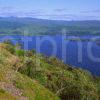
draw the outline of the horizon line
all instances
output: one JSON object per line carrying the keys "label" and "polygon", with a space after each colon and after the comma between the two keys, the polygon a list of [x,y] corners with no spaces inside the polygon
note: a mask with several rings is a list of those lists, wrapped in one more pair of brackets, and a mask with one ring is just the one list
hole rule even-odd
{"label": "horizon line", "polygon": [[81,20],[80,18],[79,20],[77,19],[78,20],[72,19],[65,19],[67,20],[63,19],[55,19],[43,18],[30,17],[24,16],[26,17],[22,16],[0,16],[0,18],[28,18],[32,19],[43,20],[56,21],[100,21],[100,19],[92,19],[94,20],[90,19],[91,20],[88,19],[84,20],[86,19]]}

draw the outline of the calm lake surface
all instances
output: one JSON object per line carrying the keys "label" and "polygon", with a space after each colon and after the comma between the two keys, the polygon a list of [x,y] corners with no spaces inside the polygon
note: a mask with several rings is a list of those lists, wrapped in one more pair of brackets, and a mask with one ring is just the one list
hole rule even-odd
{"label": "calm lake surface", "polygon": [[67,64],[83,68],[89,70],[92,74],[100,76],[100,44],[97,44],[94,40],[98,38],[100,41],[100,37],[96,36],[65,36],[58,35],[54,36],[0,36],[0,40],[1,42],[7,39],[13,39],[11,40],[15,43],[24,43],[24,46],[22,48],[26,50],[30,50],[34,49],[39,53],[45,54],[47,56],[55,56],[66,63]]}

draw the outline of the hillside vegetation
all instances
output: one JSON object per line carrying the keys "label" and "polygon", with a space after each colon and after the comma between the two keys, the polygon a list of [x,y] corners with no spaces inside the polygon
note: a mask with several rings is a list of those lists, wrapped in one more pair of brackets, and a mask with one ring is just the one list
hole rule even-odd
{"label": "hillside vegetation", "polygon": [[20,58],[14,55],[13,55],[8,51],[12,49],[12,48],[6,44],[0,44],[0,100],[59,100],[59,98],[47,89],[41,85],[40,86],[39,82],[26,76],[27,75],[24,75],[15,70],[14,67],[18,65],[19,68],[20,66],[20,62],[19,64]]}
{"label": "hillside vegetation", "polygon": [[0,99],[3,100],[61,100],[100,100],[100,79],[96,77],[94,77],[87,71],[83,70],[79,68],[73,68],[72,66],[66,65],[60,61],[56,58],[52,57],[49,58],[44,56],[45,55],[37,54],[34,50],[30,51],[26,51],[22,50],[17,46],[19,45],[14,46],[10,43],[6,42],[0,44]]}

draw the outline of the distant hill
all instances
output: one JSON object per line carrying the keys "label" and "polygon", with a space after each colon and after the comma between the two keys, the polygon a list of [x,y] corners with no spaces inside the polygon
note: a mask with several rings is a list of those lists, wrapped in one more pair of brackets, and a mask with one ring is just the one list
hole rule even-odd
{"label": "distant hill", "polygon": [[100,33],[100,21],[95,20],[77,21],[69,21],[53,20],[38,19],[32,18],[24,18],[10,17],[6,17],[4,18],[0,17],[0,34],[4,34],[6,35],[10,34],[17,35],[23,35],[26,31],[27,35],[51,35],[62,34],[62,30],[66,30],[67,31],[63,34],[70,35],[99,35]]}

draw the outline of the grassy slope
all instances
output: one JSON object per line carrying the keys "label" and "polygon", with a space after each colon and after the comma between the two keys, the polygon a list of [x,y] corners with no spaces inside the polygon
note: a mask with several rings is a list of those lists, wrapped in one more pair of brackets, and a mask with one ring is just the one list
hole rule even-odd
{"label": "grassy slope", "polygon": [[3,44],[0,44],[0,100],[59,100],[59,98],[54,95],[48,90],[46,89],[42,86],[36,81],[31,79],[25,75],[23,75],[13,69],[13,66],[18,62],[19,58],[13,55],[8,51],[5,48],[7,47]]}
{"label": "grassy slope", "polygon": [[[95,80],[92,75],[88,72],[78,68],[72,68],[71,66],[67,65],[64,64],[57,59],[52,57],[48,58],[38,54],[30,52],[31,51],[26,52],[22,50],[16,49],[12,46],[7,44],[0,44],[0,97],[3,98],[8,98],[8,100],[10,100],[9,97],[13,99],[12,100],[18,99],[19,100],[19,98],[23,100],[23,99],[38,100],[58,100],[59,98],[54,95],[49,91],[51,91],[55,94],[59,96],[63,100],[68,100],[66,99],[73,100],[98,100],[100,99],[99,94],[100,96],[100,79]],[[23,57],[23,52],[26,55],[24,56]],[[47,89],[43,88],[46,87]],[[13,48],[14,49],[14,53],[13,50]]]}
{"label": "grassy slope", "polygon": [[[52,57],[50,58],[45,57],[41,55],[34,54],[34,56],[24,56],[24,61],[22,67],[18,70],[22,73],[32,78],[32,79],[36,79],[41,84],[56,94],[62,98],[62,100],[65,100],[69,98],[69,100],[87,100],[85,99],[93,100],[97,100],[99,98],[100,92],[98,92],[98,90],[100,86],[100,84],[98,84],[95,81],[92,75],[87,71],[77,68],[72,68],[72,66],[66,65],[61,62],[57,59]],[[37,61],[38,63],[35,62]],[[96,86],[98,85],[98,87]]]}

